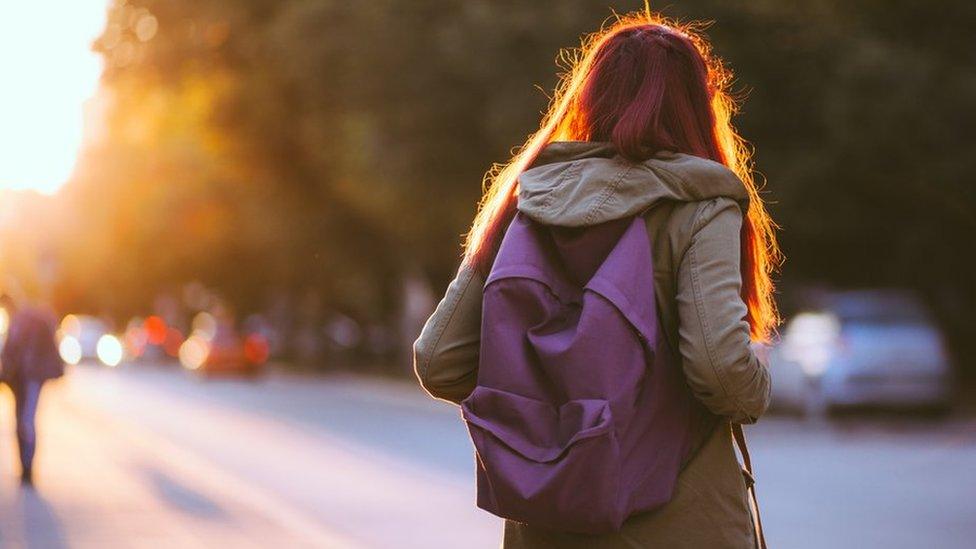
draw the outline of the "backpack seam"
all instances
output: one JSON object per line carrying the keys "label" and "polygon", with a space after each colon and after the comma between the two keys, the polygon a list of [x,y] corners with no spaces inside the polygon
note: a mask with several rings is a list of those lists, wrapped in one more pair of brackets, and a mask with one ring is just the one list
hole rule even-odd
{"label": "backpack seam", "polygon": [[[556,291],[553,284],[538,274],[519,273],[515,274],[509,274],[493,279],[485,285],[486,292],[490,286],[493,286],[500,282],[511,280],[528,280],[544,287],[547,295],[563,306],[569,306],[579,303],[571,299],[566,299]],[[581,290],[580,296],[583,295]]]}

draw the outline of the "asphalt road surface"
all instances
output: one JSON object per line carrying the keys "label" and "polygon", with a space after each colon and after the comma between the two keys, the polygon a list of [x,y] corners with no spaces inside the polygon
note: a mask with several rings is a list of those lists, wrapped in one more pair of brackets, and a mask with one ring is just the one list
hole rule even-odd
{"label": "asphalt road surface", "polygon": [[[277,374],[258,381],[200,381],[176,368],[124,366],[114,370],[90,366],[75,367],[65,378],[45,386],[39,416],[39,444],[35,489],[20,489],[9,391],[0,398],[0,547],[269,547],[486,548],[499,546],[500,521],[474,507],[472,450],[454,407],[431,401],[411,384],[343,376],[318,377]],[[976,548],[976,420],[865,420],[812,424],[782,418],[767,418],[749,429],[768,539],[772,548]]]}

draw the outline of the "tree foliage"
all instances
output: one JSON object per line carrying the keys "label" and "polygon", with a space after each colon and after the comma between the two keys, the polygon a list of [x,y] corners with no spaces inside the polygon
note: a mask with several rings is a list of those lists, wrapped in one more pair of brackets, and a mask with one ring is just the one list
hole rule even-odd
{"label": "tree foliage", "polygon": [[[259,307],[269,288],[318,288],[329,302],[374,319],[394,312],[402,273],[421,268],[439,289],[457,264],[460,239],[474,213],[483,172],[535,129],[556,76],[555,55],[616,11],[640,9],[644,3],[571,0],[510,1],[114,0],[105,32],[94,46],[105,58],[106,130],[86,153],[67,192],[85,213],[72,219],[64,250],[85,250],[68,256],[60,291],[65,301],[129,312],[145,307],[154,292],[193,278],[220,288],[243,308]],[[976,192],[972,186],[976,82],[971,31],[976,21],[971,3],[811,0],[805,2],[682,0],[664,8],[672,16],[716,21],[707,31],[717,50],[735,69],[744,106],[738,120],[742,133],[752,141],[788,259],[782,285],[906,285],[923,291],[946,319],[957,342],[973,341],[976,334],[967,318],[976,301],[976,264],[968,257],[976,227]]]}

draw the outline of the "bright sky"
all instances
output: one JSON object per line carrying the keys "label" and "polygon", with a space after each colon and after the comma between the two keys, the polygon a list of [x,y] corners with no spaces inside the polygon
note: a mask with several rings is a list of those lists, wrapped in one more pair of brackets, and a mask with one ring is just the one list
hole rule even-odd
{"label": "bright sky", "polygon": [[104,25],[108,0],[60,0],[52,2],[29,0],[0,3],[0,189],[32,189],[45,193],[54,193],[69,177],[82,141],[83,104],[95,92],[101,69],[101,60],[90,48],[90,44],[100,33]]}

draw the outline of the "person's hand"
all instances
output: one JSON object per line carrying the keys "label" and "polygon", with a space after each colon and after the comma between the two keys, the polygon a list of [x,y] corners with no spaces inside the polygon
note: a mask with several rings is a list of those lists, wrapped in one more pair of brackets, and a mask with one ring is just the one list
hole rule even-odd
{"label": "person's hand", "polygon": [[763,365],[769,366],[769,359],[770,347],[762,342],[753,341],[750,345],[752,351]]}

